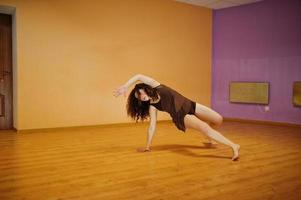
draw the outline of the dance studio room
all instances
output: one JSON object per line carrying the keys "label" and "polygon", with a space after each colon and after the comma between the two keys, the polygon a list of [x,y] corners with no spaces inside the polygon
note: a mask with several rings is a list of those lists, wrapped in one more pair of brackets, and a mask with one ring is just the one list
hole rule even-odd
{"label": "dance studio room", "polygon": [[301,8],[301,0],[0,0],[0,200],[234,200],[301,200]]}

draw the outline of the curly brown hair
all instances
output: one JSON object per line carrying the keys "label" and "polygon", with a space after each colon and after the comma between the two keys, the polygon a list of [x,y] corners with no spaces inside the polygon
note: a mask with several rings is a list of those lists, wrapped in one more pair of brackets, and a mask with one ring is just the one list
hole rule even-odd
{"label": "curly brown hair", "polygon": [[135,95],[136,91],[139,97],[140,93],[139,89],[143,89],[148,96],[154,100],[156,100],[160,97],[158,97],[157,89],[150,86],[144,83],[138,83],[140,84],[136,84],[134,88],[130,93],[127,100],[127,115],[137,122],[138,122],[139,118],[142,122],[147,119],[149,119],[148,118],[150,114],[149,113],[150,101],[142,101],[139,99],[135,97]]}

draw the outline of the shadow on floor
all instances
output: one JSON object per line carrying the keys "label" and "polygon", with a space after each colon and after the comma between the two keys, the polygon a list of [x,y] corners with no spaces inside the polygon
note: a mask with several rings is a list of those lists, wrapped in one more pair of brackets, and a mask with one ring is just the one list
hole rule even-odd
{"label": "shadow on floor", "polygon": [[189,145],[173,144],[161,145],[157,145],[152,147],[152,151],[169,151],[180,154],[188,156],[197,157],[202,157],[227,159],[231,158],[232,157],[225,156],[207,155],[201,155],[197,153],[190,151],[190,149],[216,149],[218,148],[214,145],[212,146],[205,143],[205,146]]}

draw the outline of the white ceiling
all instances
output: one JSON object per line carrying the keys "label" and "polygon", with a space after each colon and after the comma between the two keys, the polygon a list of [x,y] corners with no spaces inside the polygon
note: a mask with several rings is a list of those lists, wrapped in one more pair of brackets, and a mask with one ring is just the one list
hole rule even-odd
{"label": "white ceiling", "polygon": [[263,1],[261,0],[174,0],[176,1],[185,3],[195,5],[209,8],[214,9],[218,9],[231,7],[236,6],[253,3],[256,2]]}

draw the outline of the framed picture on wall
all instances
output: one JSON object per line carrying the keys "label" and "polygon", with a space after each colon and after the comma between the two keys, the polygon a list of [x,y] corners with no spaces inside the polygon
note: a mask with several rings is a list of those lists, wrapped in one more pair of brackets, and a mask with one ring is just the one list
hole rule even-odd
{"label": "framed picture on wall", "polygon": [[301,81],[295,81],[297,82],[293,82],[293,105],[296,106],[301,106]]}
{"label": "framed picture on wall", "polygon": [[265,105],[269,104],[269,82],[237,82],[233,81],[235,82],[230,82],[229,87],[229,101],[232,103],[238,103],[257,104],[261,104]]}

